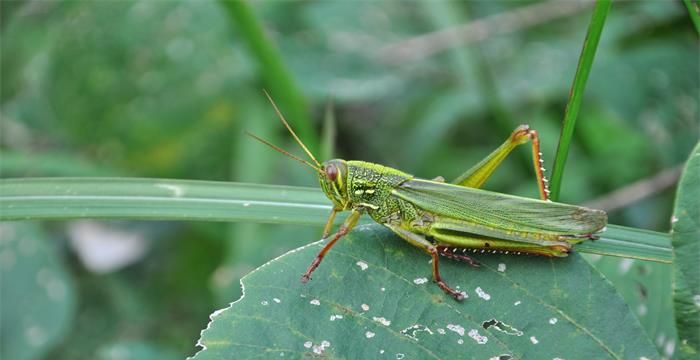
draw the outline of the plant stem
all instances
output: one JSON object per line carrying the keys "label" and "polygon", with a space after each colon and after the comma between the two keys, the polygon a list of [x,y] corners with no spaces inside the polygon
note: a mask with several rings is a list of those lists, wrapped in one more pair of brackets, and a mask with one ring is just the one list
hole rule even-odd
{"label": "plant stem", "polygon": [[562,178],[567,157],[577,118],[583,97],[586,84],[591,69],[595,54],[602,32],[606,17],[609,11],[611,4],[611,0],[598,0],[594,8],[592,16],[584,42],[571,89],[569,99],[567,104],[559,142],[552,170],[550,193],[550,197],[552,201],[557,201],[561,190],[561,186]]}
{"label": "plant stem", "polygon": [[689,14],[690,17],[695,27],[696,31],[700,34],[700,8],[697,1],[689,0],[683,0],[688,10]]}
{"label": "plant stem", "polygon": [[273,98],[280,103],[280,107],[287,119],[294,127],[309,148],[315,153],[318,148],[318,141],[310,121],[306,101],[293,76],[286,66],[279,51],[273,42],[265,32],[261,24],[247,0],[220,0],[221,4],[236,27],[246,42],[254,58],[258,61],[260,68],[260,75]]}

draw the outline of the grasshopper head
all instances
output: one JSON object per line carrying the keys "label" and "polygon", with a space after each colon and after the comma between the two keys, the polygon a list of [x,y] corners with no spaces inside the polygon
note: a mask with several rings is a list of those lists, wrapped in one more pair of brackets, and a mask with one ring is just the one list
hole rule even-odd
{"label": "grasshopper head", "polygon": [[339,159],[335,159],[324,162],[321,167],[322,171],[319,174],[319,180],[322,190],[326,195],[334,204],[337,208],[344,209],[348,206],[349,200],[346,184],[348,169],[346,161]]}

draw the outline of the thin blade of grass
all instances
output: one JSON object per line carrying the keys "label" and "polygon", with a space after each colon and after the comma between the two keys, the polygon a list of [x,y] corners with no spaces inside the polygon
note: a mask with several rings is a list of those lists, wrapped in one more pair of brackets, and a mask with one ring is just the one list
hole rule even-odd
{"label": "thin blade of grass", "polygon": [[575,124],[581,105],[587,80],[591,70],[596,51],[602,32],[607,14],[608,14],[611,4],[611,0],[598,0],[595,5],[584,43],[582,49],[566,109],[559,142],[555,157],[550,183],[550,197],[554,202],[558,199],[560,194],[564,169],[572,137],[574,132]]}
{"label": "thin blade of grass", "polygon": [[[285,64],[279,51],[271,39],[266,34],[261,24],[247,0],[221,0],[220,3],[246,43],[252,55],[259,65],[259,73],[271,95],[280,105],[281,110],[308,147],[315,153],[318,149],[318,141],[309,118],[307,103],[293,76]],[[272,117],[270,124],[277,124],[276,120]]]}
{"label": "thin blade of grass", "polygon": [[693,23],[698,34],[700,34],[700,6],[697,1],[687,0],[683,0],[688,10],[690,18]]}
{"label": "thin blade of grass", "polygon": [[[244,222],[298,224],[322,226],[331,208],[330,203],[320,190],[313,188],[237,183],[182,180],[123,178],[24,178],[0,180],[0,221],[17,220],[59,220],[83,218],[101,218],[147,220],[234,221]],[[610,225],[609,230],[596,242],[587,242],[576,247],[579,251],[605,255],[620,256],[669,263],[671,259],[670,239],[668,234]],[[365,217],[364,222],[372,221]]]}

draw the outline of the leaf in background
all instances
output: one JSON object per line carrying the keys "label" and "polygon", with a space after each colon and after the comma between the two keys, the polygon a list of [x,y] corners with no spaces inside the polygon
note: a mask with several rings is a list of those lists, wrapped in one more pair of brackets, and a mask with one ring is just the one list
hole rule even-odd
{"label": "leaf in background", "polygon": [[672,242],[675,259],[674,280],[674,295],[676,323],[680,341],[680,358],[696,358],[700,349],[700,269],[698,265],[700,261],[700,144],[698,144],[692,152],[685,169],[679,185],[672,223]]}
{"label": "leaf in background", "polygon": [[0,317],[2,321],[0,327],[0,358],[17,360],[40,359],[51,348],[61,340],[71,324],[75,307],[74,291],[72,282],[59,260],[59,256],[37,224],[24,222],[0,223],[0,233],[2,237],[0,244],[0,293],[2,297],[0,304]]}
{"label": "leaf in background", "polygon": [[467,354],[473,357],[487,359],[495,357],[524,359],[581,358],[658,358],[656,351],[634,316],[610,283],[576,254],[566,259],[548,259],[532,257],[480,256],[483,266],[479,269],[446,260],[442,262],[443,277],[452,285],[466,291],[468,299],[458,304],[431,282],[429,258],[416,249],[407,245],[377,224],[359,227],[334,247],[309,284],[301,285],[299,276],[321,247],[320,242],[298,249],[272,261],[242,279],[245,291],[244,297],[225,310],[215,312],[199,343],[205,348],[194,356],[196,360],[230,358],[300,357],[321,354],[328,358],[376,358],[383,354],[392,358],[460,358]]}

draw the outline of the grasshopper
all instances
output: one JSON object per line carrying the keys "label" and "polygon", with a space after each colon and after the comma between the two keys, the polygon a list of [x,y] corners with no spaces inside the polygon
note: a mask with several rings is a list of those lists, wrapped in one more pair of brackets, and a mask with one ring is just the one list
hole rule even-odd
{"label": "grasshopper", "polygon": [[[549,201],[549,192],[537,132],[526,125],[519,125],[503,144],[481,161],[449,184],[441,176],[431,180],[421,179],[396,169],[373,163],[335,159],[320,163],[294,132],[270,96],[265,93],[282,123],[312,161],[304,160],[252,134],[248,135],[279,152],[314,169],[317,173],[321,189],[334,205],[324,227],[322,239],[331,239],[323,247],[302,276],[301,281],[306,283],[334,244],[353,229],[362,214],[366,213],[376,222],[388,228],[402,239],[432,256],[432,278],[443,291],[459,301],[463,300],[465,295],[451,287],[442,279],[439,269],[440,256],[478,267],[480,263],[466,253],[498,253],[519,255],[523,254],[565,258],[571,250],[572,245],[588,239],[596,239],[595,233],[603,231],[607,223],[607,214],[603,211]],[[486,191],[479,189],[514,147],[531,142],[535,173],[540,195],[539,200]],[[350,213],[336,232],[330,237],[336,214],[347,209]]]}

